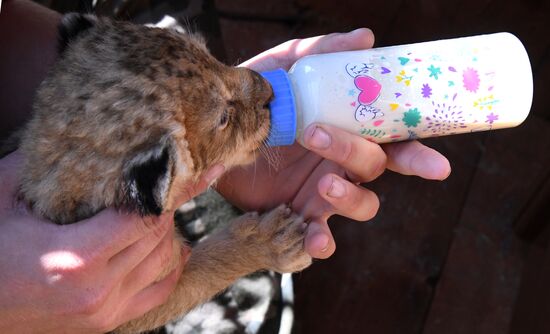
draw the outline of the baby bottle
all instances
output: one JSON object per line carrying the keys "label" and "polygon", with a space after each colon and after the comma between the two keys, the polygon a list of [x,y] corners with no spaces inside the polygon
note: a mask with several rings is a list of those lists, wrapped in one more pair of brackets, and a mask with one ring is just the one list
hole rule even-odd
{"label": "baby bottle", "polygon": [[328,123],[364,137],[369,140],[380,143],[489,130],[517,126],[527,117],[532,102],[533,86],[530,62],[525,49],[520,41],[510,33],[492,34],[365,50],[307,56],[295,63],[287,73],[282,69],[261,73],[273,86],[275,96],[270,106],[272,116],[272,126],[268,141],[269,146],[291,145],[296,139],[301,140],[304,129],[313,122]]}

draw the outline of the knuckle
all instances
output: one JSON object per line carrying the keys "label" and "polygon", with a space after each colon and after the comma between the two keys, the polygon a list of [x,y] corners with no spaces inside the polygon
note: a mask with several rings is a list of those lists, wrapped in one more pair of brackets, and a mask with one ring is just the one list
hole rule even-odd
{"label": "knuckle", "polygon": [[80,257],[81,260],[80,263],[79,271],[85,271],[95,267],[101,263],[106,258],[106,254],[114,246],[108,243],[108,245],[102,246],[95,248],[88,247],[88,248],[82,250]]}
{"label": "knuckle", "polygon": [[74,314],[91,318],[93,316],[101,312],[106,304],[109,295],[108,290],[102,287],[93,289],[89,288],[84,292],[75,298],[75,303],[71,306],[71,310],[70,312]]}
{"label": "knuckle", "polygon": [[379,145],[372,147],[372,148],[367,156],[368,158],[369,156],[370,164],[369,161],[364,162],[369,166],[369,170],[367,171],[368,175],[365,176],[365,182],[370,182],[377,178],[385,171],[387,164],[387,156]]}
{"label": "knuckle", "polygon": [[385,170],[388,163],[388,158],[387,156],[381,147],[378,146],[379,156],[379,163],[377,171],[380,174]]}
{"label": "knuckle", "polygon": [[344,164],[348,162],[353,158],[355,149],[353,143],[349,141],[343,143],[342,147],[338,148],[337,151],[336,159],[338,163],[343,164]]}
{"label": "knuckle", "polygon": [[369,182],[379,177],[385,171],[387,164],[387,157],[384,153],[378,158],[378,162],[373,169]]}

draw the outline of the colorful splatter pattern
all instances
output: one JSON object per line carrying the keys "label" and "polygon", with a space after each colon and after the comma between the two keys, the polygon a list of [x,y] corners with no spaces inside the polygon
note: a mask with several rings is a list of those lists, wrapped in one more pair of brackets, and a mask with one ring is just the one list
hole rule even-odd
{"label": "colorful splatter pattern", "polygon": [[499,118],[499,116],[498,115],[491,112],[490,114],[486,116],[486,120],[485,122],[490,124],[492,125],[495,120],[496,122]]}
{"label": "colorful splatter pattern", "polygon": [[421,120],[421,115],[418,109],[414,108],[415,109],[409,109],[408,111],[404,112],[402,120],[406,127],[417,127]]}
{"label": "colorful splatter pattern", "polygon": [[432,64],[427,70],[430,72],[429,77],[432,78],[432,77],[436,80],[440,79],[439,78],[439,74],[440,76],[442,73],[441,69],[438,67],[436,67]]}
{"label": "colorful splatter pattern", "polygon": [[408,75],[407,76],[407,72],[404,70],[402,70],[398,73],[400,74],[396,76],[396,82],[398,83],[402,83],[406,86],[410,86],[411,81],[413,77],[414,76]]}
{"label": "colorful splatter pattern", "polygon": [[422,97],[425,98],[430,98],[430,97],[432,94],[432,88],[428,85],[430,84],[423,84],[421,92]]}
{"label": "colorful splatter pattern", "polygon": [[482,110],[486,108],[488,110],[492,110],[494,105],[499,101],[495,99],[493,94],[489,95],[480,97],[473,102],[473,106],[479,109],[480,110]]}
{"label": "colorful splatter pattern", "polygon": [[427,123],[426,130],[430,132],[434,135],[443,135],[455,133],[459,130],[467,127],[465,124],[465,119],[462,111],[458,105],[448,105],[445,103],[439,104],[432,100],[433,111],[431,116],[424,117]]}
{"label": "colorful splatter pattern", "polygon": [[478,73],[475,69],[471,68],[467,68],[467,69],[463,71],[463,80],[464,88],[468,91],[474,93],[479,89],[480,79]]}
{"label": "colorful splatter pattern", "polygon": [[[498,85],[493,72],[480,68],[482,61],[482,53],[476,51],[475,56],[469,57],[470,63],[460,60],[453,63],[441,55],[417,55],[410,52],[392,57],[379,55],[377,59],[368,59],[364,62],[349,63],[346,67],[347,74],[352,77],[353,88],[343,92],[350,98],[349,104],[355,111],[355,120],[360,123],[359,133],[369,140],[383,142],[443,135],[470,131],[469,125],[480,121],[492,127],[494,123],[499,121],[498,106],[499,101],[494,92],[494,87]],[[472,49],[469,54],[474,54]]]}

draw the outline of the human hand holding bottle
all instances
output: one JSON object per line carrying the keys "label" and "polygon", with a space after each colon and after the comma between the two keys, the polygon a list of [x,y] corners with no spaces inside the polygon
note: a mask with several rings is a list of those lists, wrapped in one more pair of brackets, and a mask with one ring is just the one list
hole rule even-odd
{"label": "human hand holding bottle", "polygon": [[311,123],[327,123],[359,135],[373,142],[384,143],[513,127],[522,123],[529,113],[533,95],[532,73],[528,54],[520,40],[512,33],[497,33],[354,51],[345,51],[313,55],[301,58],[289,70],[279,69],[261,73],[272,85],[274,97],[270,104],[271,114],[271,130],[267,143],[271,146],[282,146],[300,142],[304,129]]}
{"label": "human hand holding bottle", "polygon": [[[218,191],[236,205],[246,210],[266,210],[284,202],[291,203],[292,208],[312,221],[308,229],[305,245],[307,252],[317,258],[328,258],[335,250],[335,243],[326,220],[334,213],[361,221],[371,219],[377,212],[379,205],[377,195],[359,184],[373,180],[382,174],[386,168],[405,175],[416,175],[426,179],[443,180],[450,174],[449,161],[438,152],[415,141],[380,146],[336,127],[324,124],[312,124],[303,132],[304,147],[298,144],[274,148],[277,162],[276,167],[269,161],[270,157],[262,156],[251,166],[228,171],[217,185]],[[257,71],[265,71],[279,68],[288,69],[299,58],[312,54],[372,48],[374,37],[369,29],[359,29],[345,34],[333,34],[305,39],[288,41],[249,60],[241,65]]]}

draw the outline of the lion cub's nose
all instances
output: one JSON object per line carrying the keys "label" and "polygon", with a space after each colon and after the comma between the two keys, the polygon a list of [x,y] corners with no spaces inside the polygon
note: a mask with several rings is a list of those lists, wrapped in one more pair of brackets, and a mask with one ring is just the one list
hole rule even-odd
{"label": "lion cub's nose", "polygon": [[273,100],[274,96],[273,90],[271,86],[267,80],[262,76],[258,73],[250,69],[246,69],[251,80],[253,89],[250,96],[255,100],[258,105],[267,108],[270,102]]}

